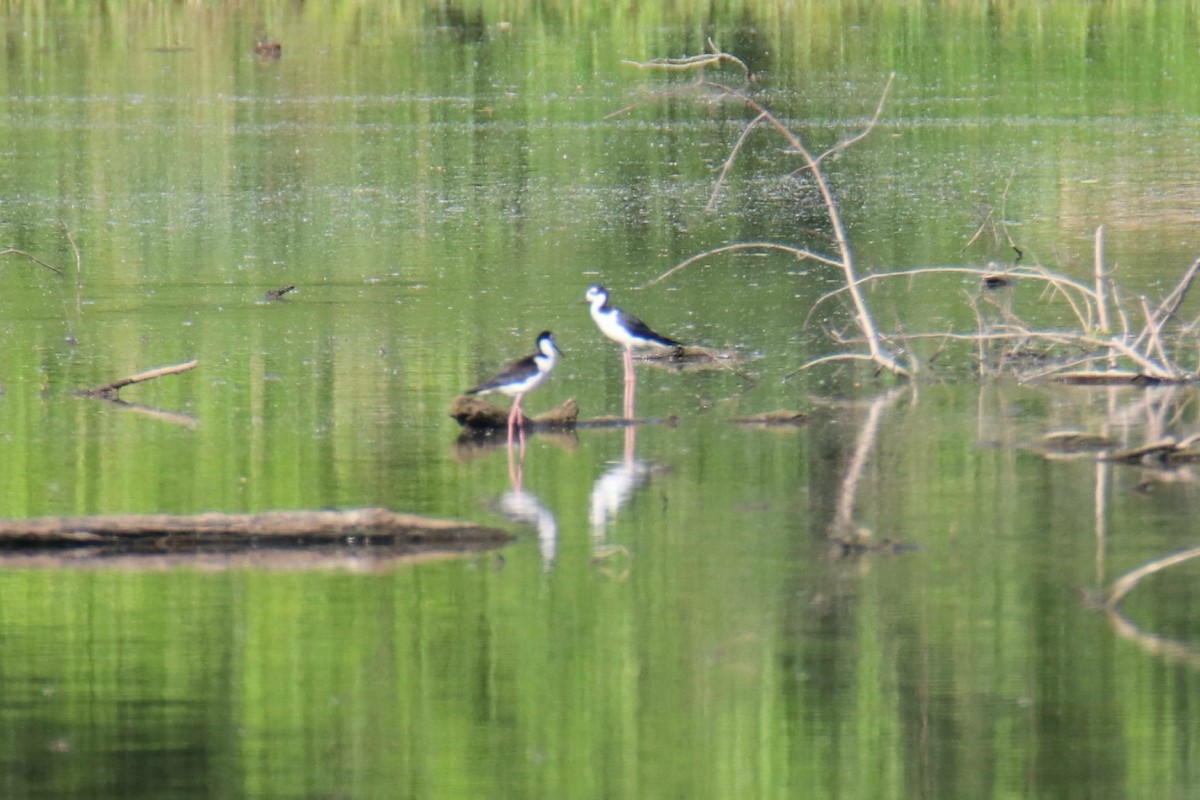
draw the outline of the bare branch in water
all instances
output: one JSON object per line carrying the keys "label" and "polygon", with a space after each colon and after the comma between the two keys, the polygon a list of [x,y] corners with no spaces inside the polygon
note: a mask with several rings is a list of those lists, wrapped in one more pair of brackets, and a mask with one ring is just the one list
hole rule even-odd
{"label": "bare branch in water", "polygon": [[677,264],[666,272],[636,288],[640,290],[653,286],[692,264],[723,253],[747,250],[777,250],[791,254],[799,260],[812,260],[832,266],[841,266],[840,262],[836,260],[809,250],[779,243],[769,242],[741,242],[710,249],[700,252]]}
{"label": "bare branch in water", "polygon": [[[817,298],[803,323],[807,325],[821,306],[834,297],[848,295],[853,317],[868,352],[840,352],[811,360],[787,377],[819,365],[844,361],[869,361],[898,377],[912,377],[919,363],[915,354],[906,351],[905,342],[936,337],[943,347],[955,339],[974,343],[982,364],[986,342],[1012,342],[1005,354],[1034,345],[1057,349],[1056,360],[1040,375],[1059,375],[1066,369],[1106,359],[1109,370],[1133,367],[1144,380],[1176,383],[1197,380],[1197,364],[1188,369],[1179,363],[1180,353],[1193,353],[1200,359],[1200,317],[1183,325],[1177,315],[1200,271],[1200,259],[1195,260],[1171,293],[1156,307],[1122,293],[1104,267],[1103,227],[1096,230],[1092,274],[1087,283],[1041,267],[1020,265],[1024,254],[1010,234],[1005,220],[1007,199],[1015,177],[1015,169],[1004,186],[999,211],[992,209],[965,246],[972,245],[990,224],[998,244],[1001,232],[1017,258],[1003,270],[953,266],[916,268],[858,276],[840,209],[822,165],[827,158],[865,139],[877,126],[895,79],[889,74],[872,115],[862,129],[815,155],[799,134],[745,90],[706,77],[703,68],[730,63],[746,66],[710,43],[710,51],[702,55],[634,63],[638,68],[700,72],[694,83],[659,94],[659,98],[699,89],[742,103],[751,114],[720,167],[706,208],[712,211],[751,133],[767,125],[786,141],[788,152],[801,156],[805,164],[789,174],[806,174],[822,199],[836,254],[824,255],[811,248],[770,242],[741,242],[718,247],[690,256],[639,288],[652,286],[703,260],[725,253],[771,250],[842,270],[842,286]],[[979,331],[975,333],[940,333],[886,334],[878,329],[864,293],[867,284],[894,278],[907,279],[939,274],[977,275],[981,291],[1014,288],[1019,280],[1040,284],[1042,300],[1064,303],[1075,323],[1075,330],[1036,330],[1014,313],[1010,294],[1004,302],[988,300],[997,312],[986,314],[968,293]],[[1129,308],[1140,306],[1144,321],[1136,338],[1131,333]],[[1032,356],[1045,362],[1047,354],[1019,352],[1016,357]],[[849,340],[831,333],[836,344],[845,345]],[[903,363],[895,354],[905,352]]]}
{"label": "bare branch in water", "polygon": [[755,117],[742,131],[722,166],[720,173],[715,183],[705,210],[710,212],[715,210],[717,200],[726,178],[744,143],[758,124],[768,119],[769,115],[764,112]]}
{"label": "bare branch in water", "polygon": [[38,265],[50,270],[60,276],[64,274],[62,270],[44,261],[25,251],[14,248],[8,248],[0,251],[0,256],[15,255],[23,257]]}
{"label": "bare branch in water", "polygon": [[[702,76],[690,88],[706,88],[743,103],[756,114],[742,132],[724,163],[709,202],[711,208],[735,159],[741,151],[750,131],[762,124],[770,124],[787,142],[791,151],[802,156],[823,200],[839,255],[837,259],[820,257],[805,248],[791,248],[791,252],[806,258],[813,258],[842,270],[848,291],[853,301],[856,321],[867,341],[871,360],[897,376],[906,377],[911,374],[910,368],[903,365],[883,345],[867,304],[859,289],[852,255],[839,209],[819,162],[821,158],[845,148],[865,138],[877,124],[894,78],[894,74],[888,78],[873,116],[863,130],[841,142],[818,156],[814,156],[797,133],[746,92],[726,84],[709,80]],[[643,68],[690,70],[726,61],[741,63],[735,57],[722,53],[710,42],[711,52],[704,55],[677,59],[659,59],[634,65]],[[715,251],[693,257],[651,282],[656,282]]]}
{"label": "bare branch in water", "polygon": [[709,52],[699,55],[674,58],[656,58],[646,62],[639,62],[632,60],[623,60],[621,63],[645,70],[683,71],[698,70],[711,66],[719,66],[724,63],[733,64],[740,68],[747,80],[752,82],[754,79],[749,67],[740,59],[719,49],[710,37],[707,42]]}
{"label": "bare branch in water", "polygon": [[141,372],[118,380],[108,384],[79,391],[77,395],[112,400],[118,399],[118,391],[126,386],[188,371],[195,368],[198,364],[198,360],[194,359],[180,364],[161,367]]}

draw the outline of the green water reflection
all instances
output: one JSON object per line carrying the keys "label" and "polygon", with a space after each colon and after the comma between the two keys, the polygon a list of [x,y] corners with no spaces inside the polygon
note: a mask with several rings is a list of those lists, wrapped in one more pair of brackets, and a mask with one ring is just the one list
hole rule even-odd
{"label": "green water reflection", "polygon": [[[819,147],[860,128],[892,71],[898,77],[877,131],[828,166],[864,270],[1011,259],[1010,235],[1033,261],[1086,278],[1095,225],[1109,229],[1109,259],[1131,290],[1158,297],[1196,256],[1197,16],[1188,4],[716,4],[700,14],[691,4],[412,7],[408,3],[84,5],[0,3],[7,52],[0,90],[0,242],[65,269],[61,277],[21,257],[0,256],[0,516],[377,506],[509,525],[519,541],[494,553],[403,566],[353,554],[331,570],[204,560],[185,566],[83,558],[72,568],[13,558],[0,572],[0,786],[5,797],[1185,797],[1198,780],[1191,696],[1195,618],[1187,567],[1146,582],[1123,606],[1141,639],[1094,608],[1093,595],[1145,560],[1194,544],[1192,474],[1045,457],[1037,447],[1045,431],[1078,427],[1134,444],[1195,425],[1194,396],[975,383],[968,365],[940,383],[894,388],[867,370],[817,371],[781,380],[851,322],[841,308],[801,327],[811,304],[838,276],[776,256],[726,257],[643,292],[634,288],[696,251],[744,238],[827,244],[812,194],[782,175],[780,142],[752,136],[713,214],[704,211],[717,172],[745,123],[744,109],[680,96],[606,118],[666,81],[619,62],[700,51],[710,35],[760,74],[754,89]],[[566,355],[549,382],[525,401],[536,412],[575,396],[587,417],[618,412],[622,392],[620,355],[576,304],[596,280],[668,334],[745,353],[744,373],[639,369],[638,413],[677,423],[530,439],[516,498],[503,449],[462,447],[446,412],[451,398],[552,328]],[[880,320],[915,319],[936,330],[975,324],[956,279],[872,295]],[[196,371],[126,390],[126,400],[176,415],[168,418],[73,397],[75,389],[193,357]],[[776,430],[732,425],[731,417],[783,408],[812,412],[810,425]],[[899,550],[844,556],[830,533],[861,530]],[[279,60],[254,55],[260,36],[282,42]],[[1036,293],[1015,294],[1022,314],[1042,314]],[[286,302],[261,303],[265,291],[295,283]]]}

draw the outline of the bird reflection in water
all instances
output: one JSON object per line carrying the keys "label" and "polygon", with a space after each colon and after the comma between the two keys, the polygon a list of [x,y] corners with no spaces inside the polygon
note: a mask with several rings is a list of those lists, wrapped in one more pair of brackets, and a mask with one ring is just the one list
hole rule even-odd
{"label": "bird reflection in water", "polygon": [[514,523],[530,525],[536,532],[544,572],[552,571],[556,559],[558,536],[558,526],[555,516],[541,502],[536,496],[518,487],[502,495],[497,501],[497,509],[505,518]]}
{"label": "bird reflection in water", "polygon": [[653,465],[635,458],[636,425],[628,425],[625,429],[625,444],[623,458],[599,476],[592,486],[589,510],[589,520],[593,543],[593,561],[616,555],[627,555],[628,551],[622,545],[612,545],[607,542],[609,525],[613,522],[620,511],[632,498],[634,494],[648,485],[654,471]]}
{"label": "bird reflection in water", "polygon": [[510,490],[498,498],[496,505],[498,512],[511,522],[529,525],[536,531],[544,572],[552,571],[556,557],[558,537],[558,525],[555,516],[541,502],[536,496],[523,488],[523,476],[526,451],[523,442],[515,462],[512,446],[507,448],[510,485]]}

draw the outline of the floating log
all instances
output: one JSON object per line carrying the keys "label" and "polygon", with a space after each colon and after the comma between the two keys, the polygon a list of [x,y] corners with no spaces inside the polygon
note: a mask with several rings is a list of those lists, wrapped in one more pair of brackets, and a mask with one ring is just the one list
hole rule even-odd
{"label": "floating log", "polygon": [[1042,443],[1048,453],[1064,455],[1077,454],[1090,454],[1110,450],[1118,444],[1114,439],[1106,436],[1080,431],[1056,431],[1042,436]]}
{"label": "floating log", "polygon": [[1192,436],[1182,440],[1168,437],[1136,447],[1105,454],[1104,459],[1110,461],[1151,466],[1169,466],[1200,461],[1200,449],[1196,445],[1196,437]]}
{"label": "floating log", "polygon": [[799,411],[777,410],[754,415],[731,418],[730,422],[741,425],[770,427],[783,426],[798,426],[806,424],[811,420],[811,415]]}
{"label": "floating log", "polygon": [[[1052,378],[1053,382],[1084,386],[1131,386],[1154,385],[1166,382],[1164,378],[1159,378],[1127,370],[1113,370],[1109,371],[1081,371],[1058,374]],[[1180,378],[1177,383],[1187,383],[1190,379]]]}
{"label": "floating log", "polygon": [[506,543],[513,537],[503,531],[466,522],[431,518],[394,512],[380,507],[337,511],[274,511],[251,514],[205,513],[190,515],[151,514],[147,515],[128,514],[0,520],[0,546],[52,546],[109,544],[169,550],[189,549],[207,546],[292,546],[310,544],[348,544],[363,543],[420,546],[435,545],[442,548],[496,546]]}

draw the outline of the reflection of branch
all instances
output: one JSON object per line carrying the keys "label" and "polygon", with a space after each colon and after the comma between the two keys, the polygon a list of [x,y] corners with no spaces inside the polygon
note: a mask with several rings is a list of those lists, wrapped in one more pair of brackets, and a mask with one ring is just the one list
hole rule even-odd
{"label": "reflection of branch", "polygon": [[842,478],[838,500],[831,528],[831,537],[836,539],[853,534],[853,517],[858,485],[871,452],[874,448],[880,420],[883,411],[897,400],[900,394],[898,388],[877,397],[871,403],[866,417],[860,427],[853,455]]}
{"label": "reflection of branch", "polygon": [[118,398],[97,397],[102,399],[116,407],[140,414],[154,419],[195,429],[199,423],[196,417],[190,414],[179,412],[174,412],[149,406],[127,402]]}
{"label": "reflection of branch", "polygon": [[1181,642],[1141,630],[1125,616],[1115,611],[1108,611],[1108,617],[1118,634],[1134,642],[1151,654],[1169,657],[1189,664],[1195,667],[1200,665],[1200,652]]}
{"label": "reflection of branch", "polygon": [[77,394],[81,396],[93,397],[110,400],[116,400],[120,389],[126,386],[166,376],[189,371],[197,366],[198,360],[194,359],[188,362],[153,369],[122,378],[108,384],[78,391]]}

